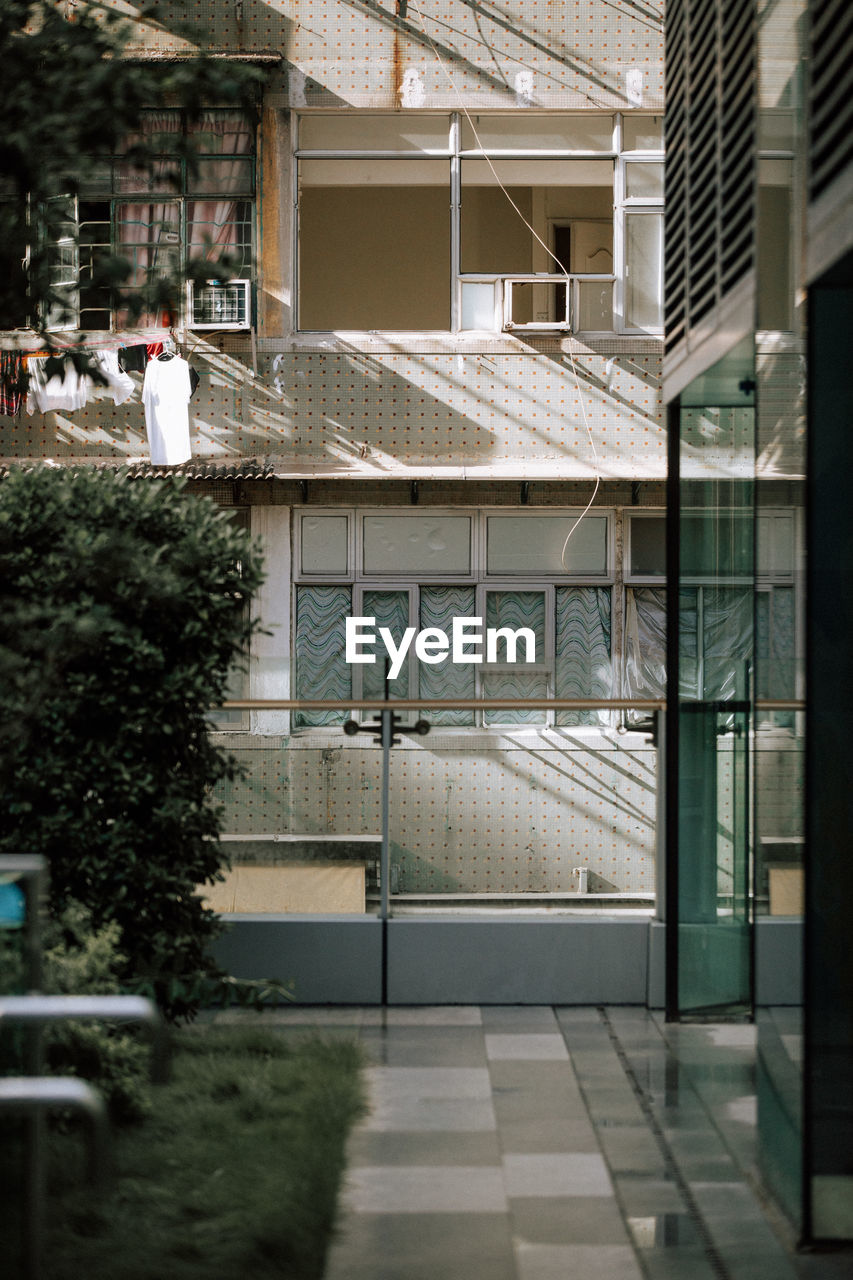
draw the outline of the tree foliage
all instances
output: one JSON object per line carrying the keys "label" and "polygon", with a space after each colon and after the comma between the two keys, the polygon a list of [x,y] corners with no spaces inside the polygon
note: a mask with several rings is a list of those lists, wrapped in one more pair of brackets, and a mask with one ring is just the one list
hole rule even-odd
{"label": "tree foliage", "polygon": [[207,716],[210,706],[223,699],[234,656],[247,651],[251,630],[248,601],[262,579],[259,556],[249,539],[210,500],[186,495],[182,479],[138,482],[118,473],[45,468],[13,471],[0,485],[0,781],[4,798],[0,814],[0,852],[41,852],[49,858],[51,905],[57,911],[73,898],[89,909],[95,928],[117,921],[129,977],[153,986],[162,1003],[174,1016],[188,1011],[179,993],[212,967],[208,949],[220,926],[197,894],[197,886],[218,876],[222,858],[218,844],[219,812],[210,790],[223,777],[233,776],[234,762],[211,740]]}
{"label": "tree foliage", "polygon": [[[168,104],[198,115],[203,105],[252,107],[259,76],[257,69],[213,58],[200,52],[184,60],[151,64],[125,56],[142,23],[158,25],[144,9],[114,8],[78,0],[72,5],[46,0],[0,0],[0,118],[4,124],[0,136],[0,328],[20,327],[28,316],[30,325],[44,333],[47,316],[60,314],[67,305],[67,294],[57,287],[56,241],[69,233],[66,195],[74,195],[98,173],[98,165],[133,135],[133,165],[143,170],[152,163],[158,140],[146,141],[137,134],[143,110]],[[176,311],[182,281],[177,274],[162,276],[157,272],[138,293],[128,293],[124,299],[130,313],[161,307]],[[131,263],[119,253],[100,257],[95,286],[117,287],[130,279]],[[182,159],[193,165],[193,146],[184,140]],[[209,258],[200,268],[208,277],[213,269]]]}

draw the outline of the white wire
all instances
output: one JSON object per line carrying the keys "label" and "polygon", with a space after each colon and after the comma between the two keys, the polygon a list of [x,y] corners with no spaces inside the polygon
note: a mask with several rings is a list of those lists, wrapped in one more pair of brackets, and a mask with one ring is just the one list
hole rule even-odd
{"label": "white wire", "polygon": [[[456,83],[438,49],[426,29],[424,17],[415,0],[410,0],[409,6],[417,15],[421,22],[424,35],[452,89],[468,122],[477,145],[502,193],[521,220],[566,278],[566,290],[570,289],[570,276],[564,265],[523,214],[502,181],[491,159],[483,145],[469,110]],[[593,492],[584,510],[577,518],[567,534],[561,553],[561,564],[568,570],[565,559],[569,541],[594,504],[601,482],[598,456],[592,431],[590,427],[573,352],[569,349],[570,362],[583,420],[592,452],[595,481]]]}

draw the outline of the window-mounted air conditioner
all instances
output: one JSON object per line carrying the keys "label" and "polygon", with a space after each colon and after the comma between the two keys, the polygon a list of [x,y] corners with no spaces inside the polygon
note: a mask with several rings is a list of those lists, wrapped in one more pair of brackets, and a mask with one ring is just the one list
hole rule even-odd
{"label": "window-mounted air conditioner", "polygon": [[231,280],[226,282],[209,281],[201,285],[191,281],[187,283],[187,324],[190,329],[203,330],[216,330],[223,329],[242,330],[251,328],[251,280]]}

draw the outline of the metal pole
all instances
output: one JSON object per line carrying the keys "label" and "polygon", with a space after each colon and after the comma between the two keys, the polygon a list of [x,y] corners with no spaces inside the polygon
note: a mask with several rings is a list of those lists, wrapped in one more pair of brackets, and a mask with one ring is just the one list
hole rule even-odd
{"label": "metal pole", "polygon": [[381,831],[380,870],[380,915],[382,935],[382,1006],[387,1006],[388,950],[388,928],[390,873],[390,826],[389,819],[390,797],[390,759],[392,740],[393,711],[384,709],[380,712],[381,722],[382,772],[381,807],[382,826]]}

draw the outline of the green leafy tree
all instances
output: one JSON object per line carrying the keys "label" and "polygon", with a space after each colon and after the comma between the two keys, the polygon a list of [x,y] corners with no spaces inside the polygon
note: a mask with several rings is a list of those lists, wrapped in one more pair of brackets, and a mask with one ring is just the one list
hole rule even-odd
{"label": "green leafy tree", "polygon": [[[260,74],[255,68],[211,58],[201,52],[185,60],[156,65],[123,57],[144,20],[148,28],[158,22],[142,8],[136,14],[79,0],[71,5],[48,0],[0,0],[0,121],[0,329],[29,324],[47,338],[48,323],[71,319],[68,289],[62,287],[67,255],[75,257],[77,234],[68,204],[109,156],[134,137],[127,154],[138,170],[152,166],[159,139],[138,133],[143,110],[167,104],[197,116],[205,103],[252,109]],[[176,311],[183,281],[178,270],[163,274],[159,266],[138,290],[122,291],[123,302],[131,316],[147,311]],[[99,256],[91,286],[110,288],[126,285],[131,275],[131,263],[118,253]],[[228,274],[228,257],[208,255],[186,268],[189,275]],[[191,169],[195,158],[192,140],[186,137],[177,142],[180,157]]]}
{"label": "green leafy tree", "polygon": [[235,762],[210,739],[208,709],[225,697],[229,669],[248,645],[252,629],[248,601],[262,580],[260,558],[248,536],[208,499],[189,496],[181,479],[143,481],[92,469],[13,470],[0,486],[0,852],[41,852],[49,858],[51,907],[55,913],[74,899],[89,910],[95,929],[115,920],[121,929],[120,948],[127,960],[125,978],[150,986],[171,1017],[191,1013],[195,999],[187,994],[212,967],[209,950],[220,924],[198,895],[198,886],[218,877],[223,860],[217,838],[221,816],[211,791],[218,780],[234,775]]}

